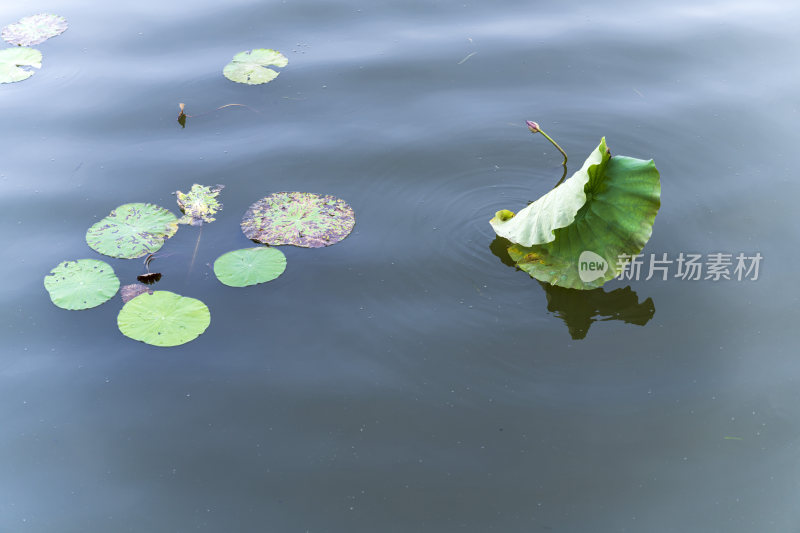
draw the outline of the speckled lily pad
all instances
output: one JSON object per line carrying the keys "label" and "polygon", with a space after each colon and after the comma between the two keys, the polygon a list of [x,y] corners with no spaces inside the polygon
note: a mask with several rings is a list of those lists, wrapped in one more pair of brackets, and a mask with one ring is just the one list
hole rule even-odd
{"label": "speckled lily pad", "polygon": [[279,245],[288,244],[297,246],[314,248],[327,246],[337,243],[349,235],[355,224],[354,212],[350,206],[339,198],[302,192],[279,192],[266,197],[253,204],[244,215],[241,226],[245,236],[255,241],[271,245]]}
{"label": "speckled lily pad", "polygon": [[144,293],[152,294],[153,290],[148,286],[141,283],[135,283],[131,284],[125,285],[120,288],[120,295],[124,303],[126,303],[132,299]]}
{"label": "speckled lily pad", "polygon": [[178,228],[177,217],[167,210],[156,205],[145,203],[132,203],[119,206],[106,217],[92,226],[86,233],[86,241],[89,246],[99,253],[113,257],[130,259],[144,256],[160,249],[166,239],[174,235]]}
{"label": "speckled lily pad", "polygon": [[41,43],[52,37],[59,35],[68,29],[68,24],[65,18],[57,15],[42,13],[25,17],[16,23],[4,27],[1,34],[3,39],[12,44],[26,46]]}

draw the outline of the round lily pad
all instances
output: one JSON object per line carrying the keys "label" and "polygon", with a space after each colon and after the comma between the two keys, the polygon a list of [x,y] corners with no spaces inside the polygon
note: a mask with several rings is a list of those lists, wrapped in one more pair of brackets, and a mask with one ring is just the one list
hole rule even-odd
{"label": "round lily pad", "polygon": [[42,54],[37,50],[25,47],[13,47],[0,50],[0,83],[11,83],[24,80],[32,76],[35,72],[34,70],[21,68],[22,67],[28,67],[41,68]]}
{"label": "round lily pad", "polygon": [[269,66],[284,67],[288,65],[288,59],[281,53],[271,49],[253,49],[255,50],[241,52],[235,55],[232,61],[223,68],[223,75],[232,81],[252,85],[268,83],[277,77],[279,73],[272,69],[268,68]]}
{"label": "round lily pad", "polygon": [[289,244],[297,246],[314,248],[332,245],[344,239],[352,230],[355,224],[354,212],[350,206],[339,198],[302,192],[279,192],[266,197],[254,203],[244,215],[241,225],[243,231],[247,238],[266,244],[275,245]]}
{"label": "round lily pad", "polygon": [[282,274],[286,267],[286,257],[280,250],[273,248],[257,247],[232,251],[219,257],[214,263],[214,273],[221,283],[234,287],[245,287],[274,280]]}
{"label": "round lily pad", "polygon": [[167,291],[155,291],[151,294],[143,293],[125,303],[117,318],[119,330],[125,335],[131,338],[151,345],[167,347],[181,345],[196,338],[205,331],[210,324],[210,313],[208,307],[199,300],[183,296]]}
{"label": "round lily pad", "polygon": [[2,31],[2,38],[12,44],[25,46],[41,43],[52,37],[59,35],[68,29],[68,24],[65,18],[57,15],[43,13],[25,17],[16,23],[4,27]]}
{"label": "round lily pad", "polygon": [[113,257],[130,259],[144,256],[160,249],[166,239],[174,235],[178,228],[178,218],[167,210],[156,205],[144,203],[132,203],[119,206],[106,217],[92,226],[86,233],[86,241],[89,246],[99,253]]}
{"label": "round lily pad", "polygon": [[44,279],[44,285],[55,305],[63,309],[80,310],[95,307],[107,301],[117,293],[120,283],[111,266],[102,261],[93,259],[82,259],[75,261],[64,261],[54,268]]}

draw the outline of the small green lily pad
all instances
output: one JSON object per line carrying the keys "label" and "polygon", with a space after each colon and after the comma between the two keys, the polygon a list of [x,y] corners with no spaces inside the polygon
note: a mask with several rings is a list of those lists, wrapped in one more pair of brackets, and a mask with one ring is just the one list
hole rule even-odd
{"label": "small green lily pad", "polygon": [[178,228],[178,218],[167,210],[156,205],[145,203],[132,203],[119,206],[106,217],[89,228],[86,234],[86,242],[93,250],[108,256],[127,259],[141,257],[154,252],[161,248],[165,240],[175,234]]}
{"label": "small green lily pad", "polygon": [[207,329],[210,324],[210,313],[208,307],[199,300],[183,296],[167,291],[155,291],[151,294],[143,293],[128,301],[123,307],[118,316],[118,327],[123,334],[131,338],[151,345],[165,347],[181,345],[195,339]]}
{"label": "small green lily pad", "polygon": [[286,257],[279,249],[264,247],[256,247],[231,251],[219,257],[214,263],[214,273],[221,283],[234,287],[245,287],[274,280],[282,274],[286,267]]}
{"label": "small green lily pad", "polygon": [[252,204],[244,216],[241,225],[243,231],[246,237],[255,241],[271,245],[289,244],[297,246],[314,248],[332,245],[340,241],[350,234],[355,224],[354,212],[348,204],[339,198],[302,192],[279,192],[266,197]]}
{"label": "small green lily pad", "polygon": [[253,49],[255,50],[241,52],[235,55],[232,61],[224,67],[223,72],[224,76],[230,80],[239,83],[254,85],[268,83],[277,77],[280,74],[274,70],[266,67],[273,66],[282,68],[288,65],[288,59],[281,53],[271,49]]}
{"label": "small green lily pad", "polygon": [[179,224],[189,224],[195,226],[201,226],[204,222],[209,223],[215,220],[213,216],[218,211],[222,209],[222,205],[216,199],[220,192],[224,186],[220,185],[213,187],[194,184],[188,193],[184,193],[180,191],[176,191],[178,206],[185,215],[178,220]]}
{"label": "small green lily pad", "polygon": [[20,67],[33,67],[37,69],[41,68],[42,54],[37,50],[25,47],[14,47],[0,50],[0,83],[10,83],[22,81],[32,76],[36,72],[33,70]]}
{"label": "small green lily pad", "polygon": [[75,261],[64,261],[54,268],[44,279],[44,285],[53,303],[60,308],[71,310],[82,310],[98,306],[112,298],[118,291],[120,283],[111,266],[102,261],[93,259],[82,259]]}
{"label": "small green lily pad", "polygon": [[68,29],[68,24],[65,18],[54,14],[42,13],[25,17],[16,23],[4,27],[1,33],[3,39],[12,44],[26,46],[41,43],[52,37],[59,35]]}

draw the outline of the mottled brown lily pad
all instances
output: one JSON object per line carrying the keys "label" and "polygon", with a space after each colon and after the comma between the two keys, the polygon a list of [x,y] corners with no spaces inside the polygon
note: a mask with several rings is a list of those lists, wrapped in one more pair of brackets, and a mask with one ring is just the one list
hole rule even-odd
{"label": "mottled brown lily pad", "polygon": [[244,215],[241,226],[245,236],[254,241],[271,245],[279,245],[288,244],[297,246],[314,248],[327,246],[337,243],[349,235],[355,224],[354,212],[348,204],[339,198],[302,192],[279,192],[266,197],[253,204]]}
{"label": "mottled brown lily pad", "polygon": [[20,20],[16,23],[8,25],[2,29],[2,38],[12,44],[26,46],[41,43],[50,38],[61,34],[68,28],[68,24],[65,18],[57,15],[42,13],[25,17]]}
{"label": "mottled brown lily pad", "polygon": [[141,294],[147,293],[152,294],[153,290],[147,286],[141,283],[136,283],[132,284],[125,285],[120,288],[120,294],[124,304]]}

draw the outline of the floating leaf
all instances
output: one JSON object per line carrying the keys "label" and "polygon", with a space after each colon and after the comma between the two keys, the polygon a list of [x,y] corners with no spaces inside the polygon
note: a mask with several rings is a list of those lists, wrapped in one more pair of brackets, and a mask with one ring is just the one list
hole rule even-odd
{"label": "floating leaf", "polygon": [[128,301],[123,307],[118,316],[118,327],[123,334],[131,338],[152,345],[166,347],[184,344],[196,338],[206,330],[210,323],[210,313],[207,306],[197,299],[186,297],[167,291],[155,291],[151,294],[142,294]]}
{"label": "floating leaf", "polygon": [[[490,222],[496,233],[515,243],[507,251],[518,267],[537,279],[557,286],[580,289],[591,289],[599,287],[619,273],[618,257],[623,254],[638,254],[650,238],[655,217],[660,206],[660,185],[659,174],[652,160],[646,161],[623,156],[611,156],[603,138],[598,147],[574,175],[515,215],[509,211],[499,211]],[[579,259],[584,252],[590,252],[589,256],[604,259],[607,263],[604,273],[593,279],[581,280]]]}
{"label": "floating leaf", "polygon": [[178,221],[181,224],[189,224],[195,226],[200,226],[205,222],[209,223],[215,220],[213,216],[218,211],[222,209],[222,205],[216,199],[220,192],[224,188],[223,184],[213,187],[194,184],[188,193],[184,193],[180,191],[176,191],[178,205],[184,214]]}
{"label": "floating leaf", "polygon": [[35,72],[34,70],[21,68],[21,67],[28,66],[36,68],[41,68],[42,54],[37,50],[25,47],[13,47],[0,50],[0,83],[11,83],[24,80],[32,76]]}
{"label": "floating leaf", "polygon": [[241,225],[243,231],[247,238],[266,244],[273,245],[291,244],[297,246],[314,248],[332,245],[344,239],[352,230],[355,224],[354,211],[343,200],[330,196],[320,196],[312,193],[296,192],[279,192],[266,197],[253,204],[244,215]]}
{"label": "floating leaf", "polygon": [[2,31],[2,38],[12,44],[26,46],[41,43],[52,37],[59,35],[68,29],[68,24],[65,18],[57,15],[43,13],[22,18],[19,22],[4,27]]}
{"label": "floating leaf", "polygon": [[75,261],[64,261],[54,268],[44,279],[44,285],[55,305],[63,309],[80,310],[95,307],[107,301],[114,296],[119,288],[120,283],[111,266],[101,260],[87,259],[83,259]]}
{"label": "floating leaf", "polygon": [[125,285],[120,288],[120,294],[124,304],[137,296],[141,294],[146,293],[152,294],[153,290],[141,283],[136,283],[132,284]]}
{"label": "floating leaf", "polygon": [[572,338],[577,340],[585,338],[592,323],[599,321],[606,321],[617,320],[627,323],[642,326],[646,325],[655,313],[655,307],[652,298],[647,298],[640,303],[637,293],[629,286],[615,289],[609,292],[602,288],[590,290],[578,290],[555,286],[546,283],[540,282],[546,293],[548,311],[559,317],[565,322]]}
{"label": "floating leaf", "polygon": [[282,53],[269,49],[256,49],[254,50],[241,52],[235,55],[230,63],[224,67],[223,72],[224,76],[234,82],[254,85],[268,83],[277,77],[279,73],[267,67],[271,66],[284,67],[288,64],[288,60]]}
{"label": "floating leaf", "polygon": [[286,257],[280,250],[273,248],[257,247],[228,252],[217,259],[214,263],[214,272],[221,283],[234,287],[245,287],[274,280],[282,274],[286,267]]}
{"label": "floating leaf", "polygon": [[[655,307],[652,299],[648,298],[640,303],[637,294],[630,286],[607,292],[602,288],[590,290],[582,290],[559,287],[544,282],[538,281],[546,293],[547,303],[547,310],[564,321],[572,338],[577,340],[585,338],[591,324],[597,321],[606,321],[619,320],[626,323],[645,326],[655,313]],[[496,237],[489,247],[491,252],[501,260],[505,265],[516,268],[517,265],[508,254],[508,249],[512,243],[503,237]]]}
{"label": "floating leaf", "polygon": [[172,213],[165,209],[156,205],[144,203],[132,203],[119,206],[106,217],[92,226],[86,233],[86,241],[89,246],[99,253],[113,257],[127,259],[140,257],[159,250],[166,239],[174,235],[178,228],[177,219]]}

